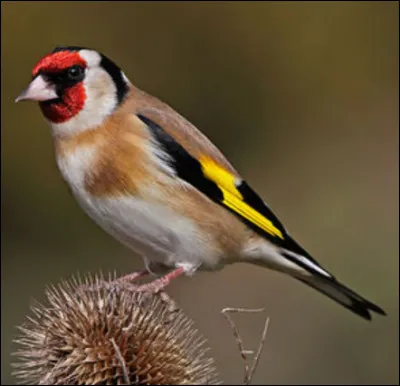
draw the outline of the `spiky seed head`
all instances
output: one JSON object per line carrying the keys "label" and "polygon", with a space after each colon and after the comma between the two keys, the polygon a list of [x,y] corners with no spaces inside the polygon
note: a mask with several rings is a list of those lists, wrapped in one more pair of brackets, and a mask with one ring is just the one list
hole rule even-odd
{"label": "spiky seed head", "polygon": [[208,356],[204,340],[191,321],[181,310],[173,307],[159,295],[137,292],[131,284],[95,276],[67,281],[46,290],[47,305],[37,303],[32,308],[33,315],[20,327],[20,337],[15,341],[20,348],[14,354],[17,358],[15,373],[21,384],[84,385],[123,385],[218,384],[217,377],[212,358]]}

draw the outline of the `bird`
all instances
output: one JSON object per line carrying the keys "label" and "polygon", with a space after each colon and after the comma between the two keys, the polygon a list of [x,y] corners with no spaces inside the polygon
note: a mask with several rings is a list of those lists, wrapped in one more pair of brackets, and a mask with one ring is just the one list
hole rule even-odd
{"label": "bird", "polygon": [[41,112],[51,129],[57,166],[70,191],[84,212],[102,229],[141,257],[145,269],[126,275],[131,281],[149,274],[154,280],[136,287],[143,291],[161,291],[173,280],[182,275],[192,276],[199,271],[217,271],[233,263],[248,263],[285,274],[315,289],[366,320],[372,320],[372,313],[386,315],[384,310],[340,282],[299,244],[265,202],[238,172],[218,148],[197,128],[168,104],[135,86],[115,62],[97,50],[78,46],[57,46],[53,51],[43,56],[33,68],[31,82],[14,101],[38,101]]}

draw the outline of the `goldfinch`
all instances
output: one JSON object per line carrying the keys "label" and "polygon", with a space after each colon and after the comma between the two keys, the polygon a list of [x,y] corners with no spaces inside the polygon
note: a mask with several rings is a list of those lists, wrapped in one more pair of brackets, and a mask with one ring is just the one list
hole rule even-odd
{"label": "goldfinch", "polygon": [[159,290],[180,274],[192,275],[196,270],[216,270],[234,262],[247,262],[284,273],[316,289],[365,319],[371,319],[370,311],[385,315],[383,310],[339,282],[291,237],[281,222],[256,192],[252,189],[211,141],[189,122],[165,103],[134,86],[114,62],[96,50],[78,47],[57,47],[37,63],[32,72],[33,80],[15,101],[31,100],[39,102],[40,108],[52,131],[58,168],[82,209],[103,229],[142,257],[145,270],[126,276],[132,279],[151,273],[160,277],[150,283],[137,287],[142,290]]}

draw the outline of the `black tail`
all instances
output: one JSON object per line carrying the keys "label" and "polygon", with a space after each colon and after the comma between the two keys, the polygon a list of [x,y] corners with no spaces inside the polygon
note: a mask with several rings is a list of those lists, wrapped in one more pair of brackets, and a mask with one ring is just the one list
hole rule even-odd
{"label": "black tail", "polygon": [[371,316],[370,311],[383,315],[387,314],[378,306],[362,297],[333,278],[325,277],[318,275],[313,276],[294,277],[297,279],[317,290],[323,293],[343,306],[367,320],[371,320]]}

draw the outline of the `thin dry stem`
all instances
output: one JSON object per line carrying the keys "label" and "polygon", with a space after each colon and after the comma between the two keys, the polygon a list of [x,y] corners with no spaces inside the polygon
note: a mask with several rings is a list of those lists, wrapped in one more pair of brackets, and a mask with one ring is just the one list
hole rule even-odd
{"label": "thin dry stem", "polygon": [[243,340],[239,333],[237,328],[230,314],[231,313],[260,313],[266,310],[262,308],[258,309],[234,308],[228,307],[222,310],[221,312],[228,322],[231,327],[239,349],[240,354],[244,362],[244,379],[243,383],[246,385],[250,385],[251,383],[260,360],[261,354],[264,347],[269,324],[269,317],[267,317],[264,326],[260,341],[259,346],[255,355],[251,369],[249,366],[247,359],[247,355],[255,354],[253,350],[246,350],[244,347]]}

